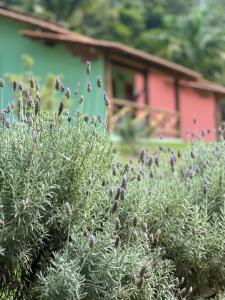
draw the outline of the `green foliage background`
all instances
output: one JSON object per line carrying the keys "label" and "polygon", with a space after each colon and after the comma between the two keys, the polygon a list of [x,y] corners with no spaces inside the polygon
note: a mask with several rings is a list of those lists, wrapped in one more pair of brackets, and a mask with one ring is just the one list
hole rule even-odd
{"label": "green foliage background", "polygon": [[120,0],[69,0],[65,1],[55,0],[4,0],[3,3],[15,6],[42,16],[66,23],[73,30],[94,37],[111,40],[117,40],[132,46],[160,56],[194,69],[204,74],[206,78],[225,84],[225,19],[224,13],[225,1],[221,0],[216,1],[204,0]]}

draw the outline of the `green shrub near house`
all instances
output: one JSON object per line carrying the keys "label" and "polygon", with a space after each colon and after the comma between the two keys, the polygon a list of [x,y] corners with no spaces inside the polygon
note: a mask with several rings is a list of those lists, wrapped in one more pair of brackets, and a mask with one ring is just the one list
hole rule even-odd
{"label": "green shrub near house", "polygon": [[[36,98],[29,110],[23,110],[24,116],[20,122],[13,122],[11,109],[1,114],[2,125],[0,135],[0,299],[125,299],[129,300],[166,299],[172,300],[184,298],[209,297],[222,292],[224,288],[225,274],[225,188],[223,183],[225,178],[225,143],[222,141],[209,147],[202,142],[197,143],[182,152],[178,151],[170,152],[160,149],[151,154],[141,151],[137,162],[121,163],[119,157],[113,152],[104,123],[95,117],[91,119],[77,112],[69,117],[62,104],[54,117],[39,111]],[[22,99],[26,102],[26,93]]]}

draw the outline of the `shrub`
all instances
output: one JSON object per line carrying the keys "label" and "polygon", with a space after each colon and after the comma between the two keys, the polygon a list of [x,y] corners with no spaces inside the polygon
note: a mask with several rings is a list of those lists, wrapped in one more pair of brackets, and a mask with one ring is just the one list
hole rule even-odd
{"label": "shrub", "polygon": [[[173,298],[174,280],[172,273],[173,267],[160,248],[148,248],[140,227],[136,228],[129,227],[129,220],[125,220],[126,215],[133,212],[131,205],[124,208],[124,218],[121,214],[121,226],[125,227],[117,232],[114,223],[122,207],[116,208],[113,188],[122,175],[112,179],[111,170],[113,155],[111,148],[101,128],[97,125],[91,125],[85,122],[81,116],[75,118],[74,123],[68,123],[68,117],[63,116],[53,120],[46,117],[36,118],[32,126],[22,123],[1,131],[0,159],[1,167],[1,188],[0,192],[1,202],[1,240],[2,254],[0,260],[2,275],[1,288],[5,295],[12,295],[17,299],[33,299],[39,295],[44,299],[149,299],[149,295],[159,300],[161,296]],[[138,274],[144,264],[148,264],[149,272],[148,277],[144,278],[145,274],[139,278]],[[138,279],[143,280],[143,282],[138,289]],[[82,229],[85,225],[87,233],[82,234]]]}
{"label": "shrub", "polygon": [[[122,166],[118,167],[118,173],[115,177],[111,171],[112,164],[117,165],[117,159],[108,140],[106,131],[101,122],[94,118],[90,119],[78,112],[73,116],[68,116],[61,102],[57,117],[49,116],[36,109],[37,98],[29,111],[22,109],[21,122],[6,123],[4,114],[2,120],[0,154],[0,219],[1,251],[0,262],[1,276],[0,280],[1,296],[6,299],[158,299],[166,298],[175,299],[176,283],[173,275],[174,265],[164,257],[164,249],[150,246],[140,224],[131,227],[128,212],[133,213],[133,209],[124,203],[124,216],[123,213],[123,191],[119,191],[119,199],[115,200],[115,187],[120,185],[125,189],[127,179],[123,176]],[[27,95],[22,98],[22,107],[26,107]]]}
{"label": "shrub", "polygon": [[[187,150],[180,160],[174,153],[168,155],[164,153],[158,154],[156,162],[151,165],[150,172],[145,166],[139,187],[139,196],[141,193],[141,205],[136,204],[136,207],[143,207],[138,209],[145,219],[153,233],[160,229],[161,234],[158,242],[161,247],[165,247],[166,253],[166,257],[172,260],[176,266],[176,273],[178,277],[185,277],[185,285],[191,286],[196,294],[200,293],[209,287],[218,289],[224,286],[225,264],[225,258],[224,254],[225,244],[224,240],[225,236],[225,225],[224,220],[225,216],[224,195],[224,188],[222,183],[224,179],[225,173],[224,165],[225,161],[224,148],[224,142],[209,146],[202,143],[195,144],[192,149]],[[134,201],[134,197],[138,198],[137,193],[137,188],[134,188],[128,201]]]}
{"label": "shrub", "polygon": [[[107,132],[101,122],[95,118],[90,119],[79,112],[69,117],[61,102],[57,116],[53,117],[36,110],[36,101],[29,111],[23,110],[22,122],[7,122],[2,111],[2,127],[0,131],[0,232],[1,239],[0,250],[0,291],[2,299],[121,299],[133,300],[194,298],[198,296],[218,294],[224,289],[225,271],[225,208],[224,203],[225,145],[223,141],[208,146],[201,142],[196,143],[182,154],[160,149],[152,153],[141,152],[138,161],[123,165],[119,160],[108,140]],[[26,94],[22,100],[26,101]]]}

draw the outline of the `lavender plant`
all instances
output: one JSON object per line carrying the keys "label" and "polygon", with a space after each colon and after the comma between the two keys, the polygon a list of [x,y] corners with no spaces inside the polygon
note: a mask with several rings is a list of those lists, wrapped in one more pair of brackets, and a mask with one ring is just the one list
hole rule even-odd
{"label": "lavender plant", "polygon": [[[7,114],[13,114],[13,109],[1,109],[0,151],[0,299],[83,299],[87,300],[96,299],[146,300],[151,299],[196,299],[200,296],[207,297],[222,293],[225,277],[225,197],[224,183],[225,171],[225,144],[221,137],[220,142],[208,146],[202,141],[193,143],[184,153],[169,151],[162,148],[150,154],[142,150],[136,162],[122,164],[108,140],[107,130],[97,117],[86,116],[79,111],[69,116],[62,101],[54,117],[42,112],[42,100],[39,93],[39,87],[32,82],[27,87],[16,82],[13,87],[20,97],[20,122],[13,118],[7,118]],[[55,82],[56,91],[70,97],[71,93],[69,88],[64,89],[62,81],[58,76]],[[34,88],[36,92],[35,99],[29,107],[30,95]],[[91,66],[89,61],[86,66],[88,76],[91,71]],[[107,95],[106,110],[111,102]],[[102,88],[99,77],[95,84]],[[0,89],[4,88],[4,81],[0,81]],[[102,101],[106,101],[106,94],[102,93],[103,97]]]}

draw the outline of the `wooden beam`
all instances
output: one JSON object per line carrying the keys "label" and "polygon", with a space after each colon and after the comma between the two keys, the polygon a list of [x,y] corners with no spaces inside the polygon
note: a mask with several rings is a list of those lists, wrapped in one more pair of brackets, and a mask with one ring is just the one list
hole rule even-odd
{"label": "wooden beam", "polygon": [[105,79],[106,91],[108,96],[110,100],[110,105],[107,109],[107,123],[108,131],[111,132],[112,132],[113,128],[112,116],[113,114],[113,103],[112,99],[113,95],[112,86],[112,73],[111,62],[108,55],[105,55]]}
{"label": "wooden beam", "polygon": [[224,102],[224,100],[219,97],[215,97],[216,106],[215,113],[215,121],[216,137],[218,141],[219,136],[218,131],[217,129],[221,126],[223,122],[222,117],[221,107]]}
{"label": "wooden beam", "polygon": [[179,116],[179,113],[175,111],[166,109],[158,108],[153,108],[149,105],[139,103],[124,99],[120,99],[112,98],[111,101],[114,105],[123,106],[129,106],[138,109],[142,109],[151,111],[158,112],[165,114],[171,114],[177,116]]}
{"label": "wooden beam", "polygon": [[153,108],[149,105],[139,103],[127,100],[119,99],[112,98],[112,102],[115,108],[118,108],[119,110],[112,118],[113,124],[118,119],[117,116],[120,118],[128,111],[133,111],[135,116],[133,122],[137,123],[145,118],[151,118],[151,124],[155,129],[157,133],[176,136],[180,136],[180,130],[176,123],[179,121],[179,113],[175,111],[157,108]]}
{"label": "wooden beam", "polygon": [[[179,80],[180,79],[176,78],[173,84],[174,84],[175,94],[175,106],[176,110],[179,114],[179,117],[180,115],[180,91]],[[176,125],[178,129],[179,128],[180,130],[180,117],[179,118]]]}
{"label": "wooden beam", "polygon": [[[150,71],[148,68],[148,70],[144,72],[144,83],[145,97],[145,101],[146,105],[149,105],[149,107],[151,102],[150,95],[151,84],[150,77]],[[148,125],[151,125],[151,114],[149,114],[147,118]]]}
{"label": "wooden beam", "polygon": [[176,111],[178,111],[179,113],[180,108],[179,89],[179,80],[176,78],[173,84],[174,84],[175,94],[175,105]]}
{"label": "wooden beam", "polygon": [[145,71],[143,75],[144,75],[144,83],[145,99],[145,103],[148,105],[150,105],[150,92],[149,94],[150,86],[150,75],[149,77],[150,73],[148,69],[147,71]]}
{"label": "wooden beam", "polygon": [[112,63],[114,63],[124,67],[129,67],[129,69],[131,69],[135,71],[142,72],[146,70],[147,70],[148,66],[147,68],[146,64],[140,62],[136,60],[129,59],[129,58],[114,54],[110,54],[110,56],[109,56]]}
{"label": "wooden beam", "polygon": [[118,120],[123,116],[132,110],[131,109],[131,108],[127,106],[122,107],[116,114],[115,112],[111,118],[111,121],[114,123]]}
{"label": "wooden beam", "polygon": [[157,129],[156,127],[155,132],[158,136],[159,135],[161,135],[159,134],[165,135],[180,136],[180,129],[170,130],[172,129],[163,129],[161,128]]}

